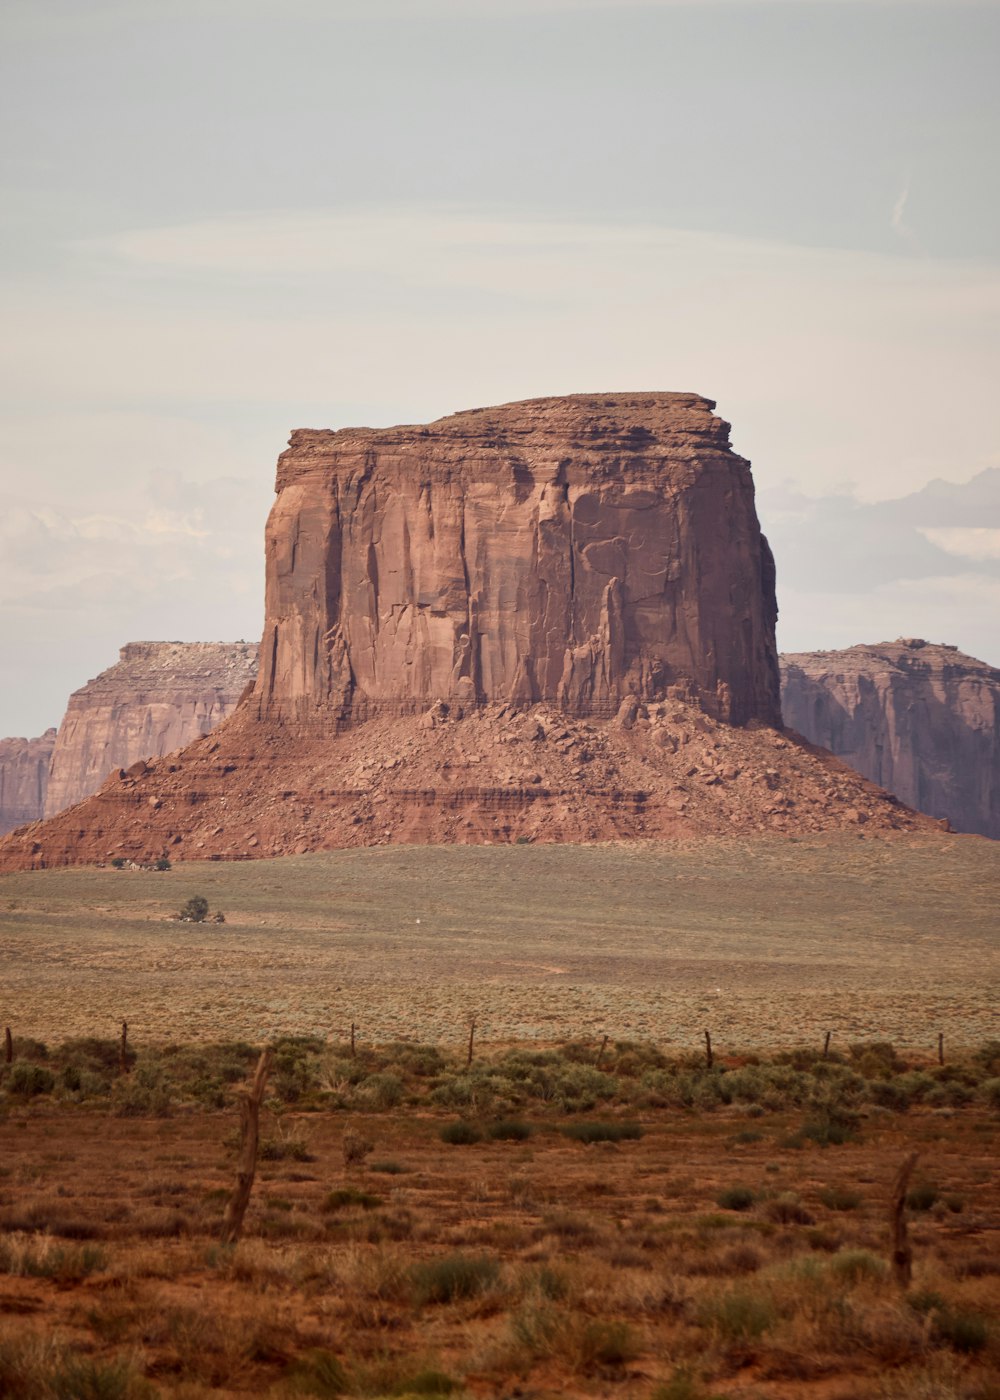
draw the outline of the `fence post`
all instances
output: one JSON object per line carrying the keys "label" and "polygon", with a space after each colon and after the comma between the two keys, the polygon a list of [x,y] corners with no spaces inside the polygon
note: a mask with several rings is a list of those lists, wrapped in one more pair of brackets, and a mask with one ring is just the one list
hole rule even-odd
{"label": "fence post", "polygon": [[908,1289],[912,1276],[912,1247],[909,1240],[906,1215],[906,1197],[909,1181],[919,1154],[913,1151],[903,1162],[895,1178],[890,1206],[890,1224],[892,1243],[891,1263],[894,1280],[901,1289]]}
{"label": "fence post", "polygon": [[706,1060],[707,1068],[711,1069],[714,1063],[714,1059],[710,1032],[707,1028],[704,1033],[706,1048]]}
{"label": "fence post", "polygon": [[261,1053],[250,1090],[241,1092],[239,1100],[242,1140],[235,1187],[226,1208],[221,1238],[222,1244],[233,1244],[238,1240],[254,1182],[259,1136],[259,1114],[272,1059],[272,1049],[268,1047]]}

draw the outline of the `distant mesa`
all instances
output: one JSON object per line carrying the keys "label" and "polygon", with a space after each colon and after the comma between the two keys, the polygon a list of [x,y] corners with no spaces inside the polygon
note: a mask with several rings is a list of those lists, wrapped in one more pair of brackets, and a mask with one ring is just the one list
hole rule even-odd
{"label": "distant mesa", "polygon": [[0,833],[45,816],[52,816],[96,792],[112,770],[180,749],[209,732],[232,712],[256,675],[257,645],[244,643],[132,642],[121,648],[119,661],[71,695],[61,726],[34,740],[0,740]]}
{"label": "distant mesa", "polygon": [[913,637],[852,648],[781,656],[783,713],[787,724],[813,742],[831,750],[866,777],[893,792],[908,805],[949,822],[955,830],[1000,839],[1000,671],[949,646]]}
{"label": "distant mesa", "polygon": [[0,740],[0,836],[27,822],[38,820],[44,813],[49,767],[57,733],[53,727],[37,738],[8,738]]}
{"label": "distant mesa", "polygon": [[95,796],[57,818],[19,830],[0,844],[0,869],[156,856],[229,859],[396,841],[546,841],[841,829],[910,830],[931,825],[833,758],[781,734],[774,565],[757,519],[749,464],[730,449],[728,427],[700,395],[653,392],[548,398],[461,413],[423,426],[295,432],[278,465],[277,498],[267,526],[265,622],[257,682],[233,716],[178,755],[123,767]]}

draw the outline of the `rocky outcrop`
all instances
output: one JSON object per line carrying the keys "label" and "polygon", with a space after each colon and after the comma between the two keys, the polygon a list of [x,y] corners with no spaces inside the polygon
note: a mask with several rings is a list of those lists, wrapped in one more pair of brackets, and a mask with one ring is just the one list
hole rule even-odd
{"label": "rocky outcrop", "polygon": [[545,399],[456,415],[424,427],[295,433],[279,464],[276,502],[267,526],[266,618],[259,675],[251,696],[218,729],[180,754],[122,767],[90,801],[0,842],[0,869],[153,857],[234,859],[388,842],[568,841],[751,832],[896,831],[933,826],[832,757],[780,732],[773,563],[757,522],[749,466],[728,447],[728,427],[695,395],[640,394]]}
{"label": "rocky outcrop", "polygon": [[912,638],[854,647],[845,650],[785,655],[781,658],[783,707],[786,723],[813,742],[830,749],[865,776],[896,794],[905,803],[937,818],[947,819],[955,830],[1000,838],[1000,671],[951,647]]}
{"label": "rocky outcrop", "polygon": [[695,395],[654,393],[542,399],[454,415],[426,426],[385,430],[297,431],[279,462],[276,500],[267,528],[266,621],[255,704],[260,717],[310,724],[422,711],[438,700],[463,708],[492,703],[553,703],[572,716],[612,716],[627,695],[654,701],[681,694],[728,723],[779,722],[773,562],[757,521],[749,464],[730,450],[728,425],[713,414],[714,403]]}
{"label": "rocky outcrop", "polygon": [[72,694],[52,751],[44,813],[50,817],[94,793],[112,770],[179,749],[211,731],[232,712],[256,674],[257,646],[245,643],[132,642],[121,648],[119,662]]}
{"label": "rocky outcrop", "polygon": [[43,816],[50,761],[56,737],[56,730],[51,728],[35,739],[11,738],[0,740],[0,836],[24,823],[35,821]]}

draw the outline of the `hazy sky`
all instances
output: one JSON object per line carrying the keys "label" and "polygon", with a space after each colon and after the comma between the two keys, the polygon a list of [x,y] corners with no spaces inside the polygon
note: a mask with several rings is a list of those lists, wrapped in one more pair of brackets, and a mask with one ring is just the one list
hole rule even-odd
{"label": "hazy sky", "polygon": [[421,421],[467,407],[550,393],[628,388],[694,390],[714,398],[754,469],[761,517],[777,554],[781,648],[798,651],[915,634],[950,642],[1000,665],[1000,83],[1000,3],[916,0],[193,0],[4,0],[1,15],[3,325],[0,413],[0,734],[36,733],[60,718],[68,692],[115,660],[118,645],[135,638],[255,639],[261,631],[263,522],[272,496],[274,463],[292,428]]}

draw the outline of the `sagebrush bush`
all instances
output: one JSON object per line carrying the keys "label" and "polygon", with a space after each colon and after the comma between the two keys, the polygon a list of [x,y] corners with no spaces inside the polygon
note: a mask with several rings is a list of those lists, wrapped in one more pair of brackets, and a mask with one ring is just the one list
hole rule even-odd
{"label": "sagebrush bush", "polygon": [[442,1141],[451,1145],[471,1145],[482,1141],[483,1133],[477,1125],[466,1120],[460,1120],[444,1125],[439,1132],[439,1136]]}
{"label": "sagebrush bush", "polygon": [[578,1142],[589,1144],[604,1142],[620,1142],[640,1139],[643,1131],[641,1125],[635,1122],[583,1121],[564,1125],[561,1130],[564,1135]]}
{"label": "sagebrush bush", "polygon": [[474,1297],[493,1287],[499,1279],[499,1266],[496,1260],[486,1255],[470,1256],[458,1254],[413,1265],[411,1276],[414,1299],[418,1305],[448,1303]]}

